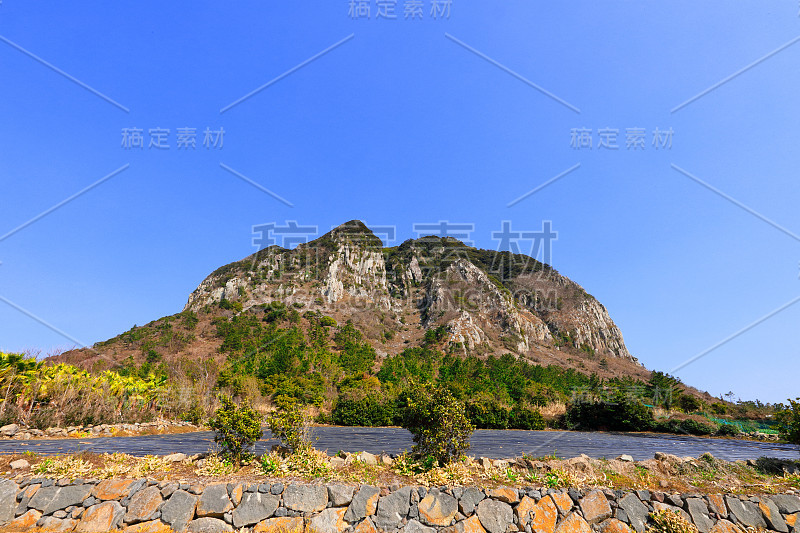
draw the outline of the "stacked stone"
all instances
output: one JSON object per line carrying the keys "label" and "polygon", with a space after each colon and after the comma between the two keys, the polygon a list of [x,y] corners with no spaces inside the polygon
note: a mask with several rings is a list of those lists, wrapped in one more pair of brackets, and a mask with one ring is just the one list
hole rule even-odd
{"label": "stacked stone", "polygon": [[0,427],[0,438],[20,440],[28,440],[36,438],[61,437],[67,437],[79,435],[88,436],[110,436],[117,432],[124,431],[135,433],[154,429],[162,431],[171,427],[197,427],[187,422],[175,421],[160,421],[158,422],[151,422],[128,424],[107,424],[83,426],[71,426],[64,428],[52,427],[42,430],[27,427],[16,424],[10,424]]}
{"label": "stacked stone", "polygon": [[791,494],[750,497],[727,495],[671,494],[641,490],[628,492],[605,489],[575,490],[457,487],[437,488],[333,484],[217,483],[203,486],[180,482],[160,482],[145,479],[79,480],[32,478],[18,484],[11,480],[0,480],[0,531],[25,531],[35,528],[51,531],[149,533],[176,531],[211,533],[244,530],[256,533],[470,533],[619,533],[644,532],[652,512],[664,509],[676,511],[696,526],[701,533],[743,533],[748,526],[783,533],[799,533],[800,497]]}

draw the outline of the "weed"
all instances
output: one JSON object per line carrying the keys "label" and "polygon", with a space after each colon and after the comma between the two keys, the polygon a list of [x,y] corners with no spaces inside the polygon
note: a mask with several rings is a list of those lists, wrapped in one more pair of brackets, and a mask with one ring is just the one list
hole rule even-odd
{"label": "weed", "polygon": [[651,514],[653,525],[648,528],[648,532],[653,533],[698,533],[698,528],[684,518],[678,511],[665,509]]}
{"label": "weed", "polygon": [[92,470],[92,464],[76,456],[57,456],[52,458],[48,458],[39,463],[32,468],[33,472],[37,474],[44,475],[54,478],[68,478],[73,479],[87,476]]}
{"label": "weed", "polygon": [[520,479],[520,474],[512,469],[508,468],[505,473],[506,477],[510,482],[515,483]]}
{"label": "weed", "polygon": [[198,475],[211,477],[229,475],[233,473],[236,469],[232,461],[216,454],[212,454],[205,459],[202,465],[195,470]]}
{"label": "weed", "polygon": [[264,475],[271,476],[277,475],[280,471],[282,465],[280,456],[275,452],[270,452],[272,453],[262,455],[260,462],[261,471]]}

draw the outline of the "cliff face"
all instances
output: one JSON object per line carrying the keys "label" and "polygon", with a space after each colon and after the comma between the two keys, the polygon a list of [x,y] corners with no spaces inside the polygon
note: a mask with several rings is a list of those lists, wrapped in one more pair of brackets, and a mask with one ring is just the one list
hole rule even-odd
{"label": "cliff face", "polygon": [[393,345],[380,338],[386,352],[400,351],[432,329],[445,335],[451,349],[480,355],[511,352],[523,357],[545,352],[557,359],[566,357],[564,351],[588,357],[615,358],[636,362],[625,346],[621,332],[611,319],[605,307],[575,283],[549,267],[527,256],[473,249],[451,238],[426,237],[408,241],[395,248],[383,248],[381,241],[360,221],[350,221],[320,238],[291,250],[272,247],[219,269],[206,278],[190,296],[184,309],[199,312],[212,308],[224,300],[242,305],[242,310],[278,301],[295,308],[318,311],[341,320],[353,320],[375,341],[388,332],[402,332]]}

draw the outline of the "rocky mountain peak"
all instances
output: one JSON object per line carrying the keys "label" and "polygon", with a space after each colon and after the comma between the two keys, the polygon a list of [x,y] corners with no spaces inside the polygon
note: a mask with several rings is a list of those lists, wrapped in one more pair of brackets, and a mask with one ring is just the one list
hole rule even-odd
{"label": "rocky mountain peak", "polygon": [[291,250],[271,248],[219,269],[202,282],[190,297],[185,310],[208,311],[223,300],[239,302],[243,310],[276,302],[333,316],[338,320],[357,319],[367,331],[409,332],[399,351],[415,336],[423,336],[427,330],[447,331],[446,344],[466,353],[499,354],[511,352],[523,357],[533,354],[552,354],[554,358],[616,358],[637,362],[625,346],[620,330],[611,319],[605,307],[579,285],[545,264],[525,255],[472,248],[455,239],[430,236],[408,240],[396,247],[384,247],[380,239],[360,220],[350,220],[315,240]]}

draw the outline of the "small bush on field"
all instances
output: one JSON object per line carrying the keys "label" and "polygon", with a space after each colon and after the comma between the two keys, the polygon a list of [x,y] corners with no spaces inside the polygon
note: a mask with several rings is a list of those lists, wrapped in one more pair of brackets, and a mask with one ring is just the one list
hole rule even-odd
{"label": "small bush on field", "polygon": [[305,409],[291,398],[282,397],[277,399],[278,409],[267,416],[267,424],[273,436],[279,439],[283,445],[293,453],[302,452],[311,448],[310,435],[311,418]]}
{"label": "small bush on field", "polygon": [[243,401],[241,406],[237,406],[229,396],[220,396],[221,407],[217,409],[214,416],[209,423],[210,428],[215,432],[215,442],[219,443],[222,449],[222,455],[230,459],[236,468],[241,466],[243,460],[249,457],[249,450],[262,435],[261,424],[261,416],[249,406],[248,401]]}
{"label": "small bush on field", "polygon": [[432,457],[444,465],[460,458],[469,446],[469,437],[475,428],[467,417],[464,404],[455,399],[447,389],[430,385],[421,385],[413,387],[407,395],[407,405],[403,419],[403,427],[412,433],[415,444],[414,451],[425,457]]}

